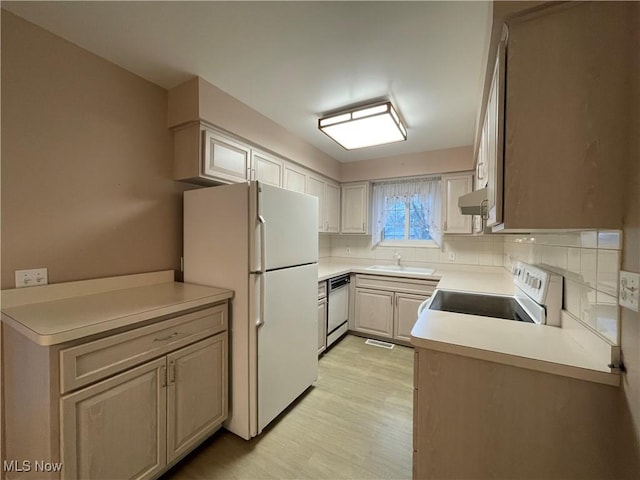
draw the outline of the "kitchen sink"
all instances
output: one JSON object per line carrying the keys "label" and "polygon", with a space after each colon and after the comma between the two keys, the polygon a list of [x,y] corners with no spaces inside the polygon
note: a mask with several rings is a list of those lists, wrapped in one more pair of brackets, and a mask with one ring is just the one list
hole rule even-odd
{"label": "kitchen sink", "polygon": [[472,315],[535,323],[513,296],[505,296],[442,290],[437,290],[430,303],[429,309],[443,311]]}
{"label": "kitchen sink", "polygon": [[414,267],[398,265],[372,265],[374,266],[367,267],[366,270],[400,273],[406,273],[426,275],[431,275],[436,271],[432,268]]}

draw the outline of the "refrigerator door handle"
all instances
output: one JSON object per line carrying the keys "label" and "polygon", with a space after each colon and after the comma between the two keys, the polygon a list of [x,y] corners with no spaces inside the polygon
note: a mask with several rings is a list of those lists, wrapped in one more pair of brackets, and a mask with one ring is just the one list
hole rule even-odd
{"label": "refrigerator door handle", "polygon": [[260,264],[259,273],[266,273],[266,268],[265,253],[266,255],[265,246],[265,226],[266,222],[263,216],[259,214],[258,217],[260,233]]}
{"label": "refrigerator door handle", "polygon": [[259,328],[264,325],[264,321],[265,293],[265,281],[266,283],[265,275],[258,275],[260,285],[259,300],[260,304],[259,309],[259,313],[258,318],[256,322],[256,328]]}

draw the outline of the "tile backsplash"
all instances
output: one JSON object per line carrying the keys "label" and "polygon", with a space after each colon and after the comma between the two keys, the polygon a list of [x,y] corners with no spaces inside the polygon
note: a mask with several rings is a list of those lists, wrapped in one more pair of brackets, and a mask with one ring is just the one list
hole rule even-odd
{"label": "tile backsplash", "polygon": [[[320,235],[320,258],[327,257],[339,257],[345,259],[364,259],[388,261],[393,261],[395,251],[401,256],[401,261],[408,264],[456,264],[494,266],[503,266],[503,240],[501,236],[445,236],[442,248],[378,246],[373,248],[371,242],[371,236],[355,235]],[[327,239],[331,240],[327,246]]]}
{"label": "tile backsplash", "polygon": [[529,263],[540,264],[564,276],[564,309],[614,345],[619,344],[618,279],[621,261],[622,239],[622,231],[584,231],[559,234],[504,235],[504,267],[508,269],[518,260]]}

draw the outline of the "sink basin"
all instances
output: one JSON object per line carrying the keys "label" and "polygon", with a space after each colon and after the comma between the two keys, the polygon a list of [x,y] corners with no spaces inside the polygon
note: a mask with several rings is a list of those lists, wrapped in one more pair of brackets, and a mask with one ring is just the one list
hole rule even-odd
{"label": "sink basin", "polygon": [[453,291],[437,290],[430,303],[429,310],[436,310],[473,315],[528,322],[533,324],[533,321],[516,300],[514,297],[509,296],[482,294],[470,293]]}
{"label": "sink basin", "polygon": [[366,270],[400,273],[407,273],[423,275],[432,275],[435,271],[434,269],[430,268],[417,267],[392,265],[372,265],[374,266],[367,267]]}

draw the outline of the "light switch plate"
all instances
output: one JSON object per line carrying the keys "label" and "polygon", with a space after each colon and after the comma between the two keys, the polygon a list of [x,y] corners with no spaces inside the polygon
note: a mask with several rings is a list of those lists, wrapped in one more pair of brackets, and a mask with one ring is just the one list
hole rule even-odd
{"label": "light switch plate", "polygon": [[16,288],[21,288],[26,287],[46,285],[48,284],[48,273],[47,268],[40,268],[36,269],[19,270],[15,271],[15,282]]}
{"label": "light switch plate", "polygon": [[620,271],[619,300],[620,306],[624,307],[637,312],[639,311],[639,300],[640,294],[639,290],[640,282],[640,273],[636,273],[623,271]]}

